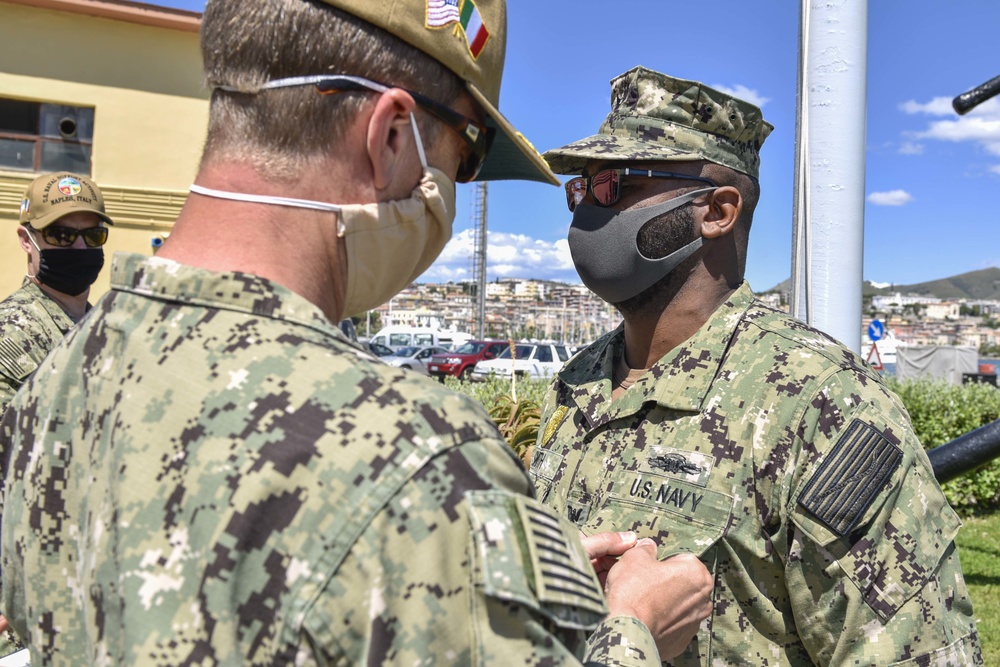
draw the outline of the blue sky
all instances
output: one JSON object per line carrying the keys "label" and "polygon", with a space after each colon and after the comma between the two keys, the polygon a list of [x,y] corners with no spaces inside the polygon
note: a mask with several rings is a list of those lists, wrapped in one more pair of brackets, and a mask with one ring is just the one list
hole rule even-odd
{"label": "blue sky", "polygon": [[[611,78],[637,65],[724,88],[760,105],[775,129],[762,149],[761,196],[751,236],[746,278],[757,291],[767,290],[790,276],[799,4],[796,0],[718,0],[702,3],[649,0],[598,1],[592,0],[508,0],[509,26],[508,51],[500,109],[541,152],[593,134],[609,110]],[[951,98],[1000,74],[1000,53],[996,46],[996,29],[1000,22],[1000,3],[995,0],[869,0],[865,240],[864,278],[875,282],[916,283],[1000,265],[1000,214],[990,194],[1000,190],[1000,95],[963,117],[953,113]],[[561,189],[536,183],[495,182],[490,184],[488,277],[525,277],[578,282],[565,242],[570,218]],[[472,185],[460,185],[454,239],[420,281],[460,280],[471,276]],[[161,1],[157,4],[201,11],[205,3],[188,0]]]}

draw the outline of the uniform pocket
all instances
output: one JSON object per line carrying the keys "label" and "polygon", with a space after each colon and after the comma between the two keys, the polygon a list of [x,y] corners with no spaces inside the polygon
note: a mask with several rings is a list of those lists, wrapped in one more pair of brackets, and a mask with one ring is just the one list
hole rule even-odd
{"label": "uniform pocket", "polygon": [[634,530],[641,538],[648,537],[654,539],[659,546],[658,557],[662,559],[681,553],[692,553],[700,557],[705,556],[724,534],[729,524],[733,506],[732,496],[698,486],[679,479],[639,472],[614,486],[594,516],[582,529],[588,534],[616,530]]}
{"label": "uniform pocket", "polygon": [[[648,537],[654,539],[658,546],[658,558],[662,560],[680,553],[695,553],[715,578],[718,561],[718,545],[731,521],[734,500],[732,496],[709,489],[676,476],[666,476],[653,473],[647,469],[630,474],[614,485],[582,531],[588,534],[616,530],[634,530],[640,538]],[[705,667],[710,664],[711,634],[703,630],[671,664],[680,667]]]}
{"label": "uniform pocket", "polygon": [[945,554],[961,526],[961,521],[948,504],[935,479],[923,452],[896,446],[882,435],[886,428],[880,428],[865,419],[857,418],[850,424],[799,493],[790,519],[805,537],[824,549],[862,594],[867,604],[883,622],[889,619],[935,575]]}
{"label": "uniform pocket", "polygon": [[546,501],[552,486],[555,476],[563,465],[564,457],[560,454],[536,447],[534,450],[528,474],[534,486],[535,498],[542,502]]}

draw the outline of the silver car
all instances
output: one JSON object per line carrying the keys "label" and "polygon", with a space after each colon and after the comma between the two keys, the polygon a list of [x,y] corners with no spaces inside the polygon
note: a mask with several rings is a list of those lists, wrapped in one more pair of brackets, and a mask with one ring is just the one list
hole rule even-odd
{"label": "silver car", "polygon": [[398,349],[392,355],[380,357],[382,361],[390,365],[410,369],[422,374],[428,375],[428,371],[426,365],[432,355],[448,353],[448,349],[440,346],[411,346]]}

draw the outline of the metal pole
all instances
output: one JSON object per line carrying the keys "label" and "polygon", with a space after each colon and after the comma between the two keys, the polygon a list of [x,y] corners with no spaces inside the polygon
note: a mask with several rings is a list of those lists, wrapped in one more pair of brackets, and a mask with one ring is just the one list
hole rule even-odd
{"label": "metal pole", "polygon": [[989,462],[1000,455],[1000,420],[985,425],[929,451],[928,456],[938,482],[942,484],[967,473]]}
{"label": "metal pole", "polygon": [[838,339],[854,352],[860,352],[863,267],[867,29],[867,0],[801,0],[801,21],[792,276],[792,314]]}
{"label": "metal pole", "polygon": [[477,213],[475,222],[476,228],[474,255],[474,276],[476,284],[476,318],[475,333],[476,337],[481,339],[485,337],[485,321],[487,246],[487,228],[488,182],[476,182],[476,193],[478,197]]}

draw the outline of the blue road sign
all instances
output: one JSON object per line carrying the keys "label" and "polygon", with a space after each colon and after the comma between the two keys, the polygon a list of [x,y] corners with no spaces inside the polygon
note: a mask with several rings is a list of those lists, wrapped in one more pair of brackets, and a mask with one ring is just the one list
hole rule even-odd
{"label": "blue road sign", "polygon": [[869,337],[873,342],[882,339],[885,333],[885,328],[883,324],[880,320],[874,319],[869,325],[867,332]]}

